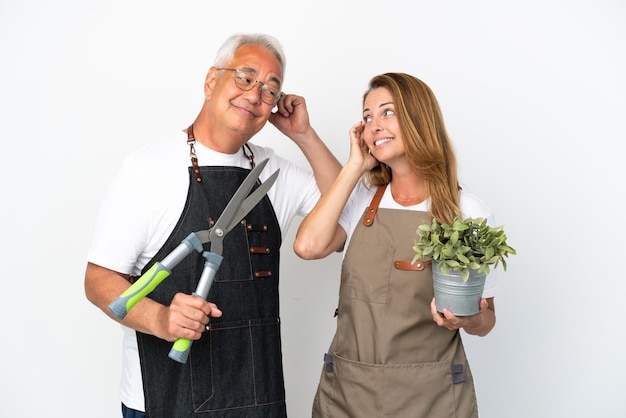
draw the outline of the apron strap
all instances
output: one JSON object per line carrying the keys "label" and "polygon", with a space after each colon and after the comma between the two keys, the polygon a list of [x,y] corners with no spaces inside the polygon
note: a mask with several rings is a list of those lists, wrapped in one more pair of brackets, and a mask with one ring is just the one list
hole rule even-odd
{"label": "apron strap", "polygon": [[[193,123],[188,127],[187,132],[188,136],[187,143],[190,147],[190,158],[192,163],[193,169],[195,176],[197,182],[202,182],[202,179],[199,168],[198,161],[194,145],[196,142],[193,131]],[[246,142],[242,148],[243,153],[249,161],[252,169],[255,167],[254,155],[251,149]]]}
{"label": "apron strap", "polygon": [[372,224],[381,200],[387,186],[386,184],[379,187],[372,199],[370,204],[366,210],[365,216],[363,222],[364,226],[370,227]]}
{"label": "apron strap", "polygon": [[187,143],[190,147],[190,157],[192,164],[195,176],[197,182],[202,182],[200,171],[198,166],[198,162],[194,146],[196,142],[193,132],[193,124],[188,127],[187,132],[188,136]]}

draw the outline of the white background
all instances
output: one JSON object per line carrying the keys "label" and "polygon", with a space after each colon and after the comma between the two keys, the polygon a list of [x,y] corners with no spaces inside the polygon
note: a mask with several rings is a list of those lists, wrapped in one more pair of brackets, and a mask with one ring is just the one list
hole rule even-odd
{"label": "white background", "polygon": [[[342,163],[348,156],[348,129],[360,119],[362,94],[371,76],[388,71],[408,72],[426,81],[437,95],[459,156],[461,181],[490,205],[519,255],[510,258],[508,272],[501,274],[496,327],[487,337],[463,337],[475,377],[482,418],[625,417],[626,367],[623,344],[626,318],[622,304],[625,292],[624,152],[626,104],[626,7],[622,1],[351,1],[242,1],[1,0],[0,5],[0,215],[2,244],[0,384],[0,417],[119,417],[120,327],[87,301],[83,292],[83,273],[96,213],[106,185],[126,153],[167,132],[185,128],[196,116],[203,101],[202,82],[220,43],[233,32],[268,32],[281,39],[288,58],[284,91],[305,95],[313,124]],[[308,417],[325,350],[333,334],[340,265],[339,256],[308,263],[292,253],[293,225],[283,247],[281,282],[284,355],[289,416]],[[306,167],[297,148],[269,124],[255,140]]]}

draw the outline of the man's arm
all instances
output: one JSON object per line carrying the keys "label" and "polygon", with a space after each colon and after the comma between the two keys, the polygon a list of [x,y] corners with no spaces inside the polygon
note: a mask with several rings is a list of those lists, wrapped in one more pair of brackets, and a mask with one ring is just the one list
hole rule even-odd
{"label": "man's arm", "polygon": [[319,189],[323,194],[327,191],[337,177],[342,166],[318,135],[310,124],[305,98],[295,95],[285,95],[278,101],[278,111],[270,115],[269,121],[278,129],[292,140],[299,147],[310,164]]}
{"label": "man's arm", "polygon": [[92,263],[87,264],[84,283],[86,297],[110,317],[120,323],[144,333],[154,335],[162,339],[173,342],[179,338],[185,338],[191,340],[199,339],[209,320],[209,316],[220,317],[221,313],[217,306],[199,297],[180,293],[175,295],[170,306],[166,306],[146,297],[140,300],[130,311],[123,320],[120,320],[109,311],[108,305],[127,289],[130,285],[125,275]]}

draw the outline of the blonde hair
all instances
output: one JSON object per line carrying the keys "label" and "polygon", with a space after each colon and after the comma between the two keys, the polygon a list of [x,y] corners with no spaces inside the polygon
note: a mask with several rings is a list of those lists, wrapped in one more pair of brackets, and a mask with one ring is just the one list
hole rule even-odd
{"label": "blonde hair", "polygon": [[[393,98],[407,157],[414,172],[424,180],[426,196],[431,198],[430,213],[440,222],[451,223],[455,215],[461,215],[459,197],[459,186],[455,153],[446,131],[441,111],[435,95],[425,83],[413,76],[402,73],[386,73],[371,78],[364,100],[372,90],[383,87],[389,90]],[[365,180],[376,186],[387,184],[392,180],[392,173],[389,167],[382,163],[365,174]]]}

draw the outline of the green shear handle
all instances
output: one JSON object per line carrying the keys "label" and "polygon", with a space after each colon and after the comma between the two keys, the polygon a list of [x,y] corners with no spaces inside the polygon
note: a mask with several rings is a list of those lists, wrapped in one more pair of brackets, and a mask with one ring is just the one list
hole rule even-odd
{"label": "green shear handle", "polygon": [[120,320],[124,319],[127,314],[136,304],[140,300],[151,292],[165,279],[171,274],[171,269],[173,268],[189,254],[194,250],[202,253],[203,249],[201,240],[195,233],[191,233],[166,257],[161,262],[157,262],[117,298],[108,305],[109,310]]}

